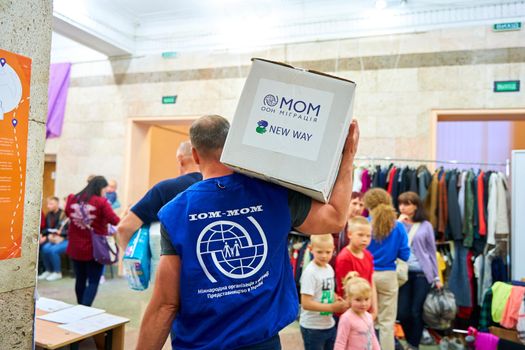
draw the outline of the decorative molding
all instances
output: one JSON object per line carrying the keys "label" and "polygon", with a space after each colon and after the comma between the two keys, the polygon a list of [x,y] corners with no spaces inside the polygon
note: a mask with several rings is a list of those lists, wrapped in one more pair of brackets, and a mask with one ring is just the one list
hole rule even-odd
{"label": "decorative molding", "polygon": [[[307,61],[293,61],[288,63],[294,66],[325,72],[332,72],[391,69],[449,66],[457,66],[489,64],[525,63],[525,47],[520,48],[511,48],[434,52],[426,53],[360,57],[339,58]],[[207,80],[241,78],[246,77],[250,69],[249,65],[210,68],[148,72],[144,72],[108,75],[72,78],[69,87],[86,87],[110,85],[121,85],[200,80]]]}

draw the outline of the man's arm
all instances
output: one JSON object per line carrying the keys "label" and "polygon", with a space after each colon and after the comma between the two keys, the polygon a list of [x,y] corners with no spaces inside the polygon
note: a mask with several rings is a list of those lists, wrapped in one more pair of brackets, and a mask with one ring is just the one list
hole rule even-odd
{"label": "man's arm", "polygon": [[143,222],[133,211],[129,211],[126,216],[122,219],[117,227],[117,236],[119,245],[122,250],[125,250],[133,234],[142,226]]}
{"label": "man's arm", "polygon": [[311,208],[305,220],[297,229],[302,232],[309,234],[319,234],[337,232],[341,231],[345,226],[348,214],[352,188],[352,183],[353,163],[359,140],[359,129],[357,121],[353,120],[344,146],[342,158],[338,174],[329,203],[323,203],[313,200]]}
{"label": "man's arm", "polygon": [[155,280],[154,290],[151,298],[143,317],[140,329],[138,342],[136,348],[137,350],[146,349],[162,349],[170,332],[172,324],[176,316],[179,306],[180,274],[180,258],[176,255],[161,255]]}

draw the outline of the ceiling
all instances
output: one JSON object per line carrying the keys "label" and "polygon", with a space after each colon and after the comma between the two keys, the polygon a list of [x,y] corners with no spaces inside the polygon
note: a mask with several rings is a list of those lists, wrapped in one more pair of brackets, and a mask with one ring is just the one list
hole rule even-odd
{"label": "ceiling", "polygon": [[419,31],[452,26],[460,26],[525,19],[525,0],[383,0],[387,7],[383,9],[376,8],[376,0],[204,0],[197,1],[178,0],[54,0],[54,11],[52,61],[68,60],[72,61],[103,59],[108,56],[148,54],[170,51],[176,52],[202,50],[248,50],[280,44]]}

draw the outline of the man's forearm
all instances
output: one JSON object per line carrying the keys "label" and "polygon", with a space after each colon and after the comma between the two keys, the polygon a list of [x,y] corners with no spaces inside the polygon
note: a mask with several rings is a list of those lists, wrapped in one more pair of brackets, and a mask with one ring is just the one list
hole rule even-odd
{"label": "man's forearm", "polygon": [[170,305],[160,305],[150,302],[143,317],[136,349],[138,350],[145,349],[162,349],[170,332],[172,323],[175,318],[176,311],[174,306]]}
{"label": "man's forearm", "polygon": [[141,227],[143,223],[141,219],[137,215],[130,211],[121,221],[117,227],[117,236],[119,245],[122,250],[125,250],[131,238],[136,231]]}

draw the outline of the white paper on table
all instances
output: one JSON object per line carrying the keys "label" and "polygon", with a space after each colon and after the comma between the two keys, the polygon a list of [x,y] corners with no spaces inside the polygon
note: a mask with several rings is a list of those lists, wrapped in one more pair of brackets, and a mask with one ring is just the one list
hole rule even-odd
{"label": "white paper on table", "polygon": [[70,323],[92,316],[106,312],[105,310],[89,307],[82,305],[77,305],[72,307],[40,316],[37,316],[37,318],[48,321],[59,323]]}
{"label": "white paper on table", "polygon": [[53,312],[72,307],[73,305],[57,300],[43,297],[40,297],[36,302],[36,308],[43,311],[49,312]]}
{"label": "white paper on table", "polygon": [[71,332],[83,335],[95,332],[100,330],[117,324],[121,324],[129,321],[129,319],[104,313],[101,314],[82,319],[72,323],[65,324],[58,326],[58,327]]}

